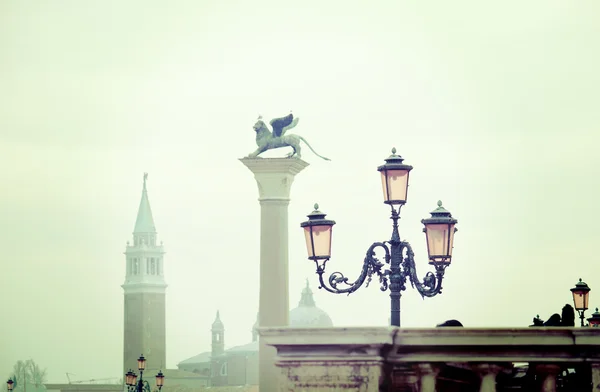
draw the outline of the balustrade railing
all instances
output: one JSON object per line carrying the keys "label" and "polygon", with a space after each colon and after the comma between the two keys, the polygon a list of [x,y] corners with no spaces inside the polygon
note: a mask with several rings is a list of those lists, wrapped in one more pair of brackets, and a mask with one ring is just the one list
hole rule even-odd
{"label": "balustrade railing", "polygon": [[551,392],[600,392],[600,330],[591,328],[535,328],[501,329],[447,327],[426,329],[384,328],[265,328],[260,330],[261,339],[277,349],[276,365],[281,371],[279,390],[301,392],[353,391],[368,392],[398,392],[402,391],[421,392],[496,392],[510,391]]}

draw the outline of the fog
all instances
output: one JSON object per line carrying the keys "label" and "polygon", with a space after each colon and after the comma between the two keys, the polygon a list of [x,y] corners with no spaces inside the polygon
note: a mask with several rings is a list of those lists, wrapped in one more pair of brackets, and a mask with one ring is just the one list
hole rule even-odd
{"label": "fog", "polygon": [[[600,276],[597,264],[598,140],[600,77],[600,5],[595,1],[505,1],[500,4],[462,0],[447,2],[250,1],[57,1],[0,3],[0,232],[1,256],[0,375],[8,374],[17,360],[31,358],[48,370],[48,382],[66,382],[66,371],[79,380],[121,376],[123,343],[123,291],[126,241],[130,241],[141,193],[143,172],[148,172],[148,193],[159,237],[166,249],[164,268],[167,284],[167,367],[210,348],[210,326],[218,309],[224,324],[226,346],[249,343],[258,307],[259,209],[256,180],[238,160],[255,149],[253,125],[260,113],[266,120],[292,112],[301,119],[294,132],[306,138],[317,152],[333,160],[326,163],[304,148],[302,157],[311,164],[294,180],[289,211],[290,307],[295,307],[308,277],[318,306],[328,312],[336,326],[387,325],[390,299],[374,285],[349,296],[338,296],[318,290],[313,262],[308,262],[300,224],[316,202],[336,222],[330,272],[339,270],[354,280],[370,243],[388,239],[392,229],[376,169],[394,146],[413,168],[407,204],[402,210],[399,234],[413,244],[419,277],[429,271],[421,219],[429,216],[439,198],[458,221],[453,262],[446,272],[443,294],[423,300],[410,286],[402,296],[402,326],[427,328],[452,317],[472,327],[528,326],[537,313],[544,319],[572,300],[570,290],[580,277],[591,286],[590,307],[600,306]],[[283,156],[283,149],[266,156]]]}

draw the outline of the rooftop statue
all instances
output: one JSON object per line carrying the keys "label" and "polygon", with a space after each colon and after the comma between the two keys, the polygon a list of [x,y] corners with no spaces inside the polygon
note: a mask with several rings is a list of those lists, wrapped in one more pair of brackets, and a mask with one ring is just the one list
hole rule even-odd
{"label": "rooftop statue", "polygon": [[256,143],[258,147],[255,151],[248,155],[247,158],[256,158],[260,154],[268,150],[285,147],[292,147],[293,151],[286,156],[289,158],[295,157],[301,159],[301,152],[300,141],[304,142],[311,150],[314,154],[323,159],[329,161],[330,159],[322,156],[317,153],[303,137],[293,134],[286,134],[287,130],[295,127],[300,119],[297,116],[295,119],[291,112],[289,115],[271,120],[270,124],[273,129],[272,133],[259,115],[259,117],[253,128],[256,133]]}

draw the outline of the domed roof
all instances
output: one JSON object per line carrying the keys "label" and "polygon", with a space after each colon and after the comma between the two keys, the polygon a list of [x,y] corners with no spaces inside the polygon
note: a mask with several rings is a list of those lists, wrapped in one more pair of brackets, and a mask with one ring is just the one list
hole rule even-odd
{"label": "domed roof", "polygon": [[333,325],[332,320],[326,312],[316,306],[313,296],[313,293],[309,286],[308,280],[307,278],[306,286],[302,292],[298,307],[291,310],[289,314],[289,323],[290,327],[332,327]]}

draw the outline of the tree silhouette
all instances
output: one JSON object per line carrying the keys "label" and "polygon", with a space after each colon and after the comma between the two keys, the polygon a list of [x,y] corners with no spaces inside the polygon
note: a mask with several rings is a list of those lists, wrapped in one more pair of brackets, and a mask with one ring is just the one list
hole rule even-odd
{"label": "tree silhouette", "polygon": [[43,369],[31,359],[25,361],[21,360],[17,361],[13,367],[13,371],[10,377],[13,381],[13,390],[16,392],[42,392],[46,390],[44,384],[47,380],[47,374],[46,369]]}

